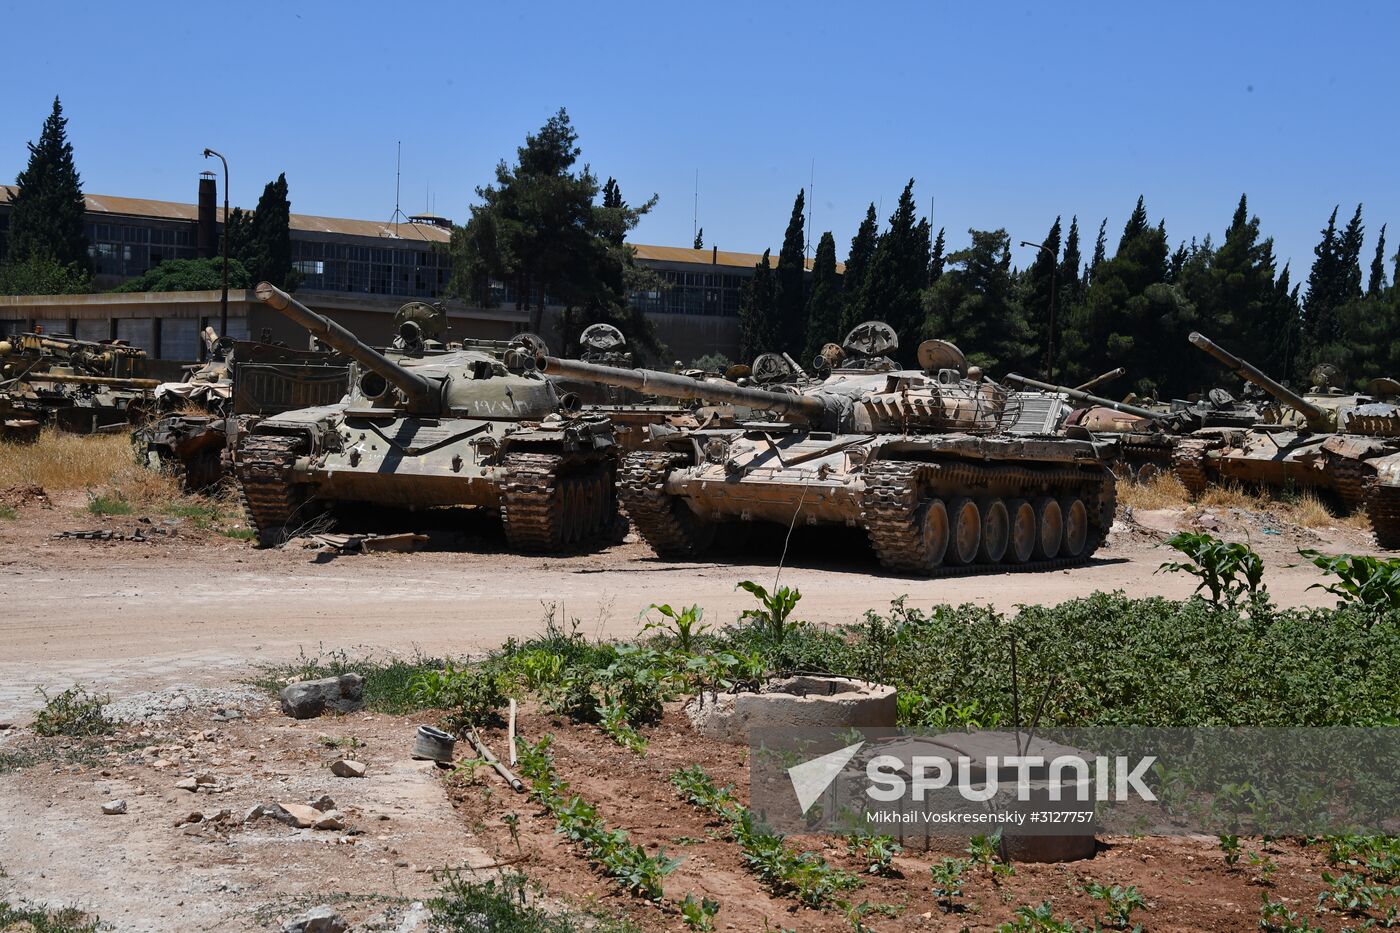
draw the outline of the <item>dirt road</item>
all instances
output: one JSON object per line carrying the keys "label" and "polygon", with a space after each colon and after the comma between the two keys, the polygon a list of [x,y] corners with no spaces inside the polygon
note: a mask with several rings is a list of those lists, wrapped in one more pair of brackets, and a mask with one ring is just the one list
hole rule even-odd
{"label": "dirt road", "polygon": [[[243,675],[253,665],[334,649],[463,654],[485,650],[540,629],[548,606],[594,636],[626,636],[636,632],[652,602],[702,605],[711,624],[730,624],[753,599],[734,586],[746,578],[772,584],[782,537],[754,539],[741,548],[695,563],[660,562],[642,543],[623,544],[598,553],[554,559],[503,554],[488,530],[472,536],[463,549],[401,554],[339,556],[296,548],[269,551],[176,524],[148,543],[54,539],[56,531],[102,524],[116,530],[139,528],[138,517],[95,519],[60,499],[50,510],[28,505],[17,519],[0,523],[0,716],[22,716],[35,707],[35,687],[63,688],[76,681],[120,694],[175,683],[202,685]],[[1055,603],[1097,590],[1123,589],[1136,595],[1186,596],[1194,588],[1188,577],[1153,574],[1166,555],[1157,544],[1190,516],[1164,510],[1121,519],[1106,548],[1086,567],[1050,573],[995,574],[929,580],[883,574],[859,535],[795,535],[781,581],[802,591],[801,617],[820,624],[849,623],[903,595],[917,607],[972,601],[1012,609],[1019,603]],[[1222,533],[1249,534],[1269,561],[1268,586],[1282,605],[1323,604],[1331,597],[1306,589],[1319,578],[1311,567],[1295,567],[1295,546],[1366,549],[1358,532],[1346,527],[1262,535],[1267,519],[1221,515]]]}

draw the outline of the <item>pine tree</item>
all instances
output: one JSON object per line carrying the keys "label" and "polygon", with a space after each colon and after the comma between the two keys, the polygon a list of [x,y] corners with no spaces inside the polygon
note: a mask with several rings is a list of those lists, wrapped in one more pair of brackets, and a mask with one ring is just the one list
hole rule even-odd
{"label": "pine tree", "polygon": [[1386,288],[1386,281],[1384,263],[1385,242],[1387,225],[1383,224],[1378,233],[1378,238],[1372,262],[1366,291],[1368,297],[1380,298]]}
{"label": "pine tree", "polygon": [[1039,352],[1021,304],[1016,299],[1010,269],[1009,237],[1005,230],[983,231],[969,230],[971,246],[948,256],[948,269],[923,296],[924,318],[921,330],[922,338],[953,339],[968,352],[969,362],[998,372],[1021,367]]}
{"label": "pine tree", "polygon": [[928,280],[929,244],[926,222],[916,221],[913,193],[914,180],[910,179],[900,197],[887,229],[879,239],[862,296],[863,311],[869,318],[888,322],[898,336],[901,356],[912,361],[918,342],[924,315],[921,294]]}
{"label": "pine tree", "polygon": [[1081,291],[1081,268],[1082,258],[1079,245],[1080,237],[1076,216],[1072,216],[1071,224],[1065,239],[1063,254],[1058,275],[1061,293],[1061,307],[1066,310],[1079,299]]}
{"label": "pine tree", "polygon": [[84,225],[85,203],[71,145],[66,136],[66,121],[59,98],[55,97],[49,117],[45,120],[38,142],[28,144],[29,162],[16,179],[18,189],[11,201],[7,254],[5,258],[11,262],[39,261],[52,264],[81,278],[91,268]]}
{"label": "pine tree", "polygon": [[1106,230],[1107,218],[1105,217],[1102,221],[1097,235],[1094,252],[1084,280],[1085,285],[1091,283],[1094,275],[1106,257]]}
{"label": "pine tree", "polygon": [[693,245],[693,249],[697,250],[701,250],[704,248],[703,227],[700,227],[695,234]]}
{"label": "pine tree", "polygon": [[1024,278],[1025,282],[1021,301],[1030,325],[1033,341],[1040,346],[1045,346],[1049,339],[1049,309],[1053,285],[1057,288],[1058,266],[1062,232],[1061,219],[1058,215],[1042,243],[1045,249],[1038,249]]}
{"label": "pine tree", "polygon": [[944,228],[940,228],[934,241],[931,251],[929,269],[929,286],[935,284],[944,272],[946,261],[945,253],[946,249]]}
{"label": "pine tree", "polygon": [[1318,346],[1332,341],[1337,336],[1337,323],[1333,312],[1344,300],[1344,272],[1342,266],[1341,242],[1336,229],[1337,207],[1333,207],[1327,225],[1322,232],[1322,239],[1314,249],[1315,260],[1309,274],[1303,300],[1303,336],[1308,347]]}
{"label": "pine tree", "polygon": [[831,342],[839,343],[845,335],[839,332],[842,310],[841,279],[836,269],[836,250],[834,238],[829,231],[822,234],[815,253],[812,276],[812,288],[806,314],[806,339],[802,359],[806,361],[814,358],[825,344]]}
{"label": "pine tree", "polygon": [[794,202],[777,264],[776,300],[778,321],[777,343],[764,349],[792,353],[801,351],[806,337],[807,329],[805,317],[806,313],[804,238],[805,224],[805,191],[799,190]]}
{"label": "pine tree", "polygon": [[852,241],[843,276],[843,310],[840,330],[842,337],[859,323],[867,319],[863,302],[865,287],[878,241],[878,220],[875,205],[872,201]]}
{"label": "pine tree", "polygon": [[1147,229],[1148,225],[1148,219],[1145,207],[1144,197],[1140,194],[1135,207],[1126,224],[1117,250],[1121,252],[1128,243]]}
{"label": "pine tree", "polygon": [[290,205],[285,174],[279,174],[278,178],[266,185],[251,219],[245,265],[255,281],[268,281],[280,287],[291,288],[295,286],[296,276],[291,264],[290,223]]}
{"label": "pine tree", "polygon": [[740,356],[742,360],[751,361],[761,353],[771,351],[777,343],[777,332],[776,277],[771,266],[770,250],[765,250],[761,260],[755,265],[755,274],[746,285],[740,311]]}
{"label": "pine tree", "polygon": [[1350,301],[1362,296],[1362,275],[1360,261],[1364,237],[1364,226],[1362,222],[1362,205],[1358,204],[1352,218],[1348,223],[1340,238],[1341,285],[1340,300]]}

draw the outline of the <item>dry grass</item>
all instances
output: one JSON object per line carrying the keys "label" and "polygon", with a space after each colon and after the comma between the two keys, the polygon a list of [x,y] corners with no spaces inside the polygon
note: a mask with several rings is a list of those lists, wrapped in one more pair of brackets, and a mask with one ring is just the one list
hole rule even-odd
{"label": "dry grass", "polygon": [[1189,497],[1184,485],[1173,474],[1159,474],[1146,483],[1120,482],[1117,489],[1117,496],[1119,505],[1145,510],[1181,507],[1187,504]]}
{"label": "dry grass", "polygon": [[107,486],[125,486],[130,482],[141,482],[137,474],[153,476],[135,463],[127,434],[79,435],[45,429],[36,443],[27,445],[0,444],[0,488],[30,484],[39,485],[51,492]]}

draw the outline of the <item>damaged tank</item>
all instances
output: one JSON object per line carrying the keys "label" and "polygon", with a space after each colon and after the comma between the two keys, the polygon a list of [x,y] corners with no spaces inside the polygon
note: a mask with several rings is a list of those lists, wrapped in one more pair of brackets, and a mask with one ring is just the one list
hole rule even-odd
{"label": "damaged tank", "polygon": [[782,383],[772,389],[705,383],[662,372],[613,368],[550,358],[539,360],[543,372],[628,387],[662,396],[727,403],[774,416],[773,421],[679,432],[658,438],[653,448],[626,454],[620,467],[619,497],[641,534],[662,558],[685,558],[704,552],[725,523],[759,521],[790,527],[794,522],[855,526],[865,531],[882,565],[889,570],[923,575],[983,569],[1047,569],[1085,562],[1103,541],[1112,523],[1116,480],[1092,442],[1061,437],[1013,436],[1004,429],[1014,419],[1004,387],[983,377],[951,343],[927,340],[919,349],[920,370],[902,370],[886,356],[898,345],[887,324],[861,324],[846,341],[847,353],[820,383],[800,388]]}
{"label": "damaged tank", "polygon": [[[152,391],[161,381],[140,376],[146,357],[144,350],[117,342],[83,341],[65,334],[23,333],[0,339],[0,408],[6,422],[38,421],[75,434],[124,431],[127,425],[142,420],[150,411]],[[30,435],[34,429],[23,424],[18,429],[22,437]]]}
{"label": "damaged tank", "polygon": [[382,352],[367,345],[338,324],[309,309],[266,281],[256,288],[258,298],[352,360],[349,394],[339,403],[287,411],[261,420],[239,443],[236,470],[245,507],[262,541],[269,544],[331,505],[360,504],[411,508],[469,505],[499,510],[510,548],[521,551],[556,551],[598,539],[614,532],[616,448],[608,419],[577,414],[578,400],[560,396],[523,345],[498,354],[468,347],[439,349],[425,344],[421,322],[404,319],[396,348]]}
{"label": "damaged tank", "polygon": [[1365,511],[1378,544],[1385,549],[1400,548],[1400,405],[1396,404],[1400,386],[1394,379],[1374,379],[1367,394],[1345,393],[1328,384],[1335,373],[1328,367],[1314,373],[1315,388],[1304,394],[1296,393],[1200,334],[1192,332],[1190,342],[1242,378],[1274,397],[1279,406],[1272,423],[1259,423],[1246,430],[1208,429],[1180,441],[1173,454],[1174,472],[1190,492],[1197,495],[1212,481],[1230,480],[1280,490],[1292,487],[1310,488],[1329,493],[1345,511]]}

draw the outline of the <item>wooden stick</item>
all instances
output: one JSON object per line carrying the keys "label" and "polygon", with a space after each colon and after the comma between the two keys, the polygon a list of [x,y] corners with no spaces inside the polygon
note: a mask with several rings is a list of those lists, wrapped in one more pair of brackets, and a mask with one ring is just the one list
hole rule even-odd
{"label": "wooden stick", "polygon": [[511,766],[515,766],[517,762],[516,735],[517,703],[512,697],[509,702],[508,739],[508,759]]}
{"label": "wooden stick", "polygon": [[522,781],[517,777],[491,753],[474,729],[467,733],[467,738],[481,759],[492,765],[492,766],[511,787],[517,793],[525,793],[525,787]]}

